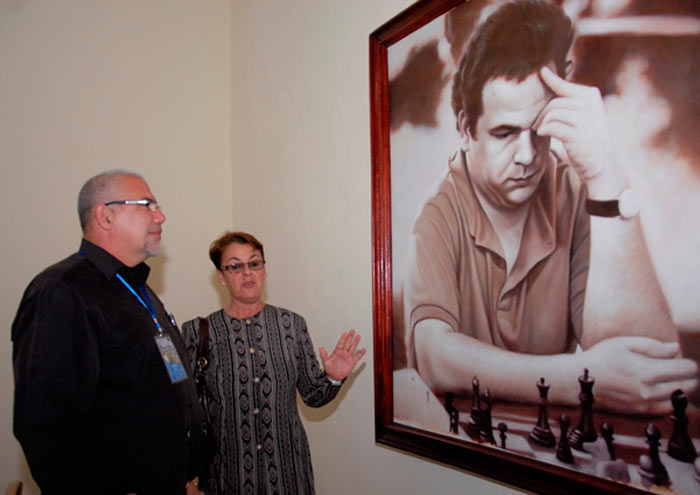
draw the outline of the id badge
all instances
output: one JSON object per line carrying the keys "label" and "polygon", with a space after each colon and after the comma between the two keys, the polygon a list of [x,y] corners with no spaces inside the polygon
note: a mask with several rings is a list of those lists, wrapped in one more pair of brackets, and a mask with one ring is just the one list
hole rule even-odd
{"label": "id badge", "polygon": [[156,343],[162,357],[172,383],[177,383],[187,378],[187,374],[179,355],[169,335],[157,335],[155,337]]}

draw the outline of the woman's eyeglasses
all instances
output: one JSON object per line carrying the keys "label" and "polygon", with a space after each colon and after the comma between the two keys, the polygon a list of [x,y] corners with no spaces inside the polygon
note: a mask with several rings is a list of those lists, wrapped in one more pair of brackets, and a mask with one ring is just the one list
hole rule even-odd
{"label": "woman's eyeglasses", "polygon": [[256,260],[245,263],[234,263],[222,266],[221,270],[229,273],[230,274],[236,274],[241,273],[246,265],[252,271],[257,271],[262,270],[265,264],[265,260]]}

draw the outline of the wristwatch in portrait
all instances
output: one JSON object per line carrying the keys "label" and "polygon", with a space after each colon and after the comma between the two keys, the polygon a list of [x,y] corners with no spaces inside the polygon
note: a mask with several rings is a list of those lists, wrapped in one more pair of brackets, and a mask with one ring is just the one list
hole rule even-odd
{"label": "wristwatch in portrait", "polygon": [[598,200],[586,199],[585,208],[587,213],[594,216],[607,217],[620,217],[623,219],[630,219],[635,217],[639,214],[640,204],[637,194],[631,189],[627,188],[623,190],[618,199],[608,200]]}

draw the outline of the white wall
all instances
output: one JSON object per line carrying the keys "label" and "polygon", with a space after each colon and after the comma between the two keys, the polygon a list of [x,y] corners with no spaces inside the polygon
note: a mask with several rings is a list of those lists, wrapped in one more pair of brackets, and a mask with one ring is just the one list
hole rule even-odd
{"label": "white wall", "polygon": [[0,215],[4,261],[0,305],[4,335],[0,347],[0,487],[15,478],[28,482],[27,495],[35,494],[20,448],[11,433],[12,376],[9,328],[24,287],[39,270],[76,249],[80,235],[75,212],[76,191],[87,177],[107,168],[124,167],[142,171],[165,210],[165,254],[151,262],[153,285],[180,321],[222,305],[206,255],[208,243],[223,230],[234,228],[253,231],[265,244],[268,261],[268,301],[300,312],[307,317],[316,346],[332,346],[341,330],[357,328],[369,350],[362,369],[336,402],[320,410],[302,409],[312,448],[318,494],[486,494],[523,493],[475,476],[374,444],[373,399],[368,34],[407,6],[411,0],[298,0],[291,2],[264,0],[119,0],[0,0]]}

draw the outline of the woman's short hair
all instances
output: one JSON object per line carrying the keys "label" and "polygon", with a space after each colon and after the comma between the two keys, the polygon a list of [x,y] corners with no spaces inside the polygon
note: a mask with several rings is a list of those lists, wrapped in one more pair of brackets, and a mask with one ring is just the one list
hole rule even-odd
{"label": "woman's short hair", "polygon": [[231,244],[246,244],[251,245],[254,249],[259,251],[264,261],[265,258],[263,244],[253,235],[245,232],[229,232],[227,231],[214,241],[211,244],[209,250],[209,256],[214,265],[217,270],[221,270],[221,261],[224,250]]}

